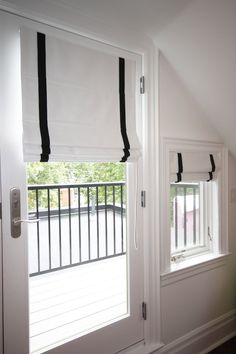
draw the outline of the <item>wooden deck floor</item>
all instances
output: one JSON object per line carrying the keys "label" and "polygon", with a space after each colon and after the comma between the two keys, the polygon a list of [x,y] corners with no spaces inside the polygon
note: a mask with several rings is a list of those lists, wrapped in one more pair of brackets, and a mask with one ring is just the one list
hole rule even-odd
{"label": "wooden deck floor", "polygon": [[42,353],[51,348],[83,335],[103,326],[127,313],[127,286],[126,263],[126,255],[79,266],[30,278],[30,353]]}

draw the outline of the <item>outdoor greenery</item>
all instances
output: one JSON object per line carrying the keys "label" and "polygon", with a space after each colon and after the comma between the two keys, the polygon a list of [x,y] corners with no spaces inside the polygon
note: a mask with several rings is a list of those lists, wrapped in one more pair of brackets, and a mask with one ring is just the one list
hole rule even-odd
{"label": "outdoor greenery", "polygon": [[[39,162],[35,163],[27,163],[27,169],[28,185],[60,184],[79,184],[99,182],[106,182],[125,181],[125,165],[121,163],[44,163]],[[39,191],[39,208],[47,208],[48,204],[47,191]],[[58,204],[58,191],[54,190],[50,192],[50,208],[56,208]],[[28,197],[28,202],[29,210],[35,210],[36,206],[35,197],[35,192],[29,190]],[[105,196],[105,187],[98,187],[98,202],[104,204]],[[81,204],[87,204],[87,189],[81,187]],[[112,187],[107,187],[107,203],[113,203],[113,191]],[[121,191],[120,187],[115,187],[115,199],[117,204],[121,199]],[[91,188],[89,197],[93,202],[96,197],[96,188]],[[68,204],[68,193],[67,198],[63,198],[61,194],[62,206],[67,206],[62,204]],[[76,196],[77,189],[73,189],[70,193]],[[66,189],[64,194],[69,192]],[[60,193],[63,194],[63,189]]]}
{"label": "outdoor greenery", "polygon": [[123,181],[125,180],[125,168],[124,164],[120,163],[52,163],[45,163],[38,162],[34,163],[28,163],[27,166],[28,184],[62,184],[75,183],[98,182]]}

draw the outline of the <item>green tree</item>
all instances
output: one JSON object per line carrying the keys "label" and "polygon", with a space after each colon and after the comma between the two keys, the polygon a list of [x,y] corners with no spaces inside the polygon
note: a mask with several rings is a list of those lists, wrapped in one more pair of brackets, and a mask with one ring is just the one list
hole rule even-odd
{"label": "green tree", "polygon": [[[125,165],[121,163],[71,163],[67,162],[63,163],[44,163],[38,162],[36,163],[28,163],[27,167],[28,185],[60,184],[79,184],[83,183],[106,182],[125,181]],[[48,208],[48,196],[46,190],[38,192],[39,200],[39,208]],[[28,203],[30,211],[36,209],[36,196],[34,191],[29,191],[28,196]],[[50,207],[53,208],[57,206],[58,202],[58,194],[57,190],[50,190]],[[99,203],[104,203],[105,197],[105,188],[99,187],[98,192],[98,199]],[[107,187],[107,203],[113,203],[113,191],[112,187]],[[116,202],[121,199],[121,190],[119,186],[114,188]],[[90,196],[91,200],[96,198],[96,188],[90,188]],[[87,196],[87,191],[82,188],[81,192],[86,201]]]}

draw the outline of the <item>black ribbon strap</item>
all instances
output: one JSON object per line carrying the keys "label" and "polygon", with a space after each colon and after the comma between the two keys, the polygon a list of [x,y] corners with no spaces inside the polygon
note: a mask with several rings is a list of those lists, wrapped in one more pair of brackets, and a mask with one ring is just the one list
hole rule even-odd
{"label": "black ribbon strap", "polygon": [[182,181],[183,166],[182,155],[181,153],[177,153],[178,163],[177,181],[174,182],[177,183],[178,183]]}
{"label": "black ribbon strap", "polygon": [[40,162],[47,162],[49,159],[49,154],[51,153],[50,148],[50,140],[48,128],[47,113],[47,93],[46,70],[46,39],[45,34],[37,32],[37,40],[38,62],[38,85],[39,107],[39,121],[41,138],[41,142],[42,152]]}
{"label": "black ribbon strap", "polygon": [[212,180],[213,180],[213,174],[215,171],[215,165],[214,158],[212,154],[209,155],[212,168],[212,169],[209,173],[208,171],[209,175],[209,179],[206,181],[208,182]]}
{"label": "black ribbon strap", "polygon": [[120,123],[121,133],[124,145],[124,155],[121,160],[120,162],[126,162],[128,157],[130,156],[130,151],[129,153],[130,146],[126,129],[126,119],[125,98],[125,62],[124,58],[119,58],[119,92],[120,112]]}

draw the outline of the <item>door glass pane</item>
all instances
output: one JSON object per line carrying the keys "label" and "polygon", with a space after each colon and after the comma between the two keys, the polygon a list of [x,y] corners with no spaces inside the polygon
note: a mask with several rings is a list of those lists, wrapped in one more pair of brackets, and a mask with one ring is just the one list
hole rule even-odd
{"label": "door glass pane", "polygon": [[28,234],[29,240],[29,274],[30,296],[30,353],[43,353],[49,349],[119,320],[128,316],[127,266],[126,201],[125,164],[116,163],[31,163],[27,165],[28,177],[28,206],[29,218],[35,218],[40,219],[38,223],[29,224]]}

